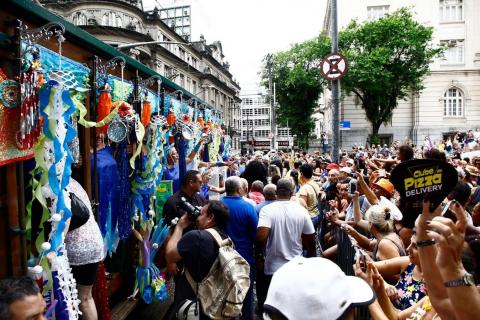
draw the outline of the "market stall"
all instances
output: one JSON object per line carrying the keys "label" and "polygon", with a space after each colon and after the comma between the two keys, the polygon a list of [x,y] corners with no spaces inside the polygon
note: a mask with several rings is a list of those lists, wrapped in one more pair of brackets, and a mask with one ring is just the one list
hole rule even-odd
{"label": "market stall", "polygon": [[0,277],[28,274],[37,279],[52,314],[58,319],[78,319],[79,305],[74,268],[99,263],[96,280],[95,300],[101,318],[109,319],[109,297],[115,300],[138,297],[146,303],[165,300],[167,296],[165,278],[156,257],[170,227],[162,221],[162,205],[173,191],[173,181],[164,180],[168,153],[174,147],[180,156],[178,179],[186,172],[185,156],[197,147],[200,139],[208,141],[196,155],[199,161],[214,162],[228,157],[230,151],[229,138],[225,136],[216,110],[165,78],[44,9],[26,1],[12,1],[0,5],[4,21],[0,30],[3,40],[0,44],[0,178],[1,215],[8,217],[0,222],[3,238],[0,246],[0,258],[8,262],[0,268]]}

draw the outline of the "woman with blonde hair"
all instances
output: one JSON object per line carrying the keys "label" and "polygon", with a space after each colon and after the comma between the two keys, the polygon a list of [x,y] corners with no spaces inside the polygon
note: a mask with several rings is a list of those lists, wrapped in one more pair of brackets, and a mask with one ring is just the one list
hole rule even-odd
{"label": "woman with blonde hair", "polygon": [[[394,231],[394,223],[390,206],[378,204],[369,208],[366,214],[366,222],[368,222],[368,231],[372,234],[374,238],[370,239],[362,235],[352,227],[346,224],[341,225],[345,231],[354,238],[361,247],[368,251],[372,251],[372,259],[375,261],[381,261],[397,257],[406,255],[405,249],[402,241]],[[389,280],[391,281],[397,281],[399,277],[394,277]],[[358,206],[358,201],[354,200],[354,206]]]}

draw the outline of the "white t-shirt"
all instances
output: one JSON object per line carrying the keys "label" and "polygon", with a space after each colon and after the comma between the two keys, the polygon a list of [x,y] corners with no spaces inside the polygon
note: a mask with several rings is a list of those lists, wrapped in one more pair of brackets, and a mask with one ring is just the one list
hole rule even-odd
{"label": "white t-shirt", "polygon": [[266,246],[265,267],[264,271],[266,275],[271,275],[283,265],[295,257],[301,255],[303,251],[302,246],[302,234],[313,234],[315,231],[311,219],[307,210],[296,202],[292,201],[279,200],[264,207],[260,211],[258,227],[265,227],[271,229],[268,237]]}

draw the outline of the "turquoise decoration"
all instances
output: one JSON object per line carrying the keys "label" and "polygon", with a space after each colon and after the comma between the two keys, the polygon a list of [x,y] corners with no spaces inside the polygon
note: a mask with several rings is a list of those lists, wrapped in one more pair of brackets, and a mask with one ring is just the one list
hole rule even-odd
{"label": "turquoise decoration", "polygon": [[15,108],[19,106],[19,86],[17,82],[13,80],[6,80],[0,83],[0,104],[11,109]]}

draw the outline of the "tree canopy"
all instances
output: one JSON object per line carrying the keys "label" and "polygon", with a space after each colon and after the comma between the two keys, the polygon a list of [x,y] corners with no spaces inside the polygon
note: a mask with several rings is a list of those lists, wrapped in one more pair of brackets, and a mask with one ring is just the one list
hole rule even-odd
{"label": "tree canopy", "polygon": [[[288,125],[297,136],[297,143],[303,147],[307,147],[311,132],[314,127],[314,123],[311,117],[315,107],[318,98],[324,87],[324,81],[321,76],[318,63],[319,59],[330,51],[330,40],[324,35],[320,35],[318,38],[294,45],[290,50],[276,54],[272,59],[272,78],[276,85],[276,98],[279,106],[277,110],[277,120],[280,125],[284,126]],[[265,83],[268,87],[268,66],[265,64],[262,75]]]}
{"label": "tree canopy", "polygon": [[[353,21],[339,33],[339,51],[348,59],[350,66],[347,74],[341,81],[342,92],[357,95],[372,127],[372,140],[376,138],[381,124],[387,124],[391,121],[394,110],[397,106],[399,100],[407,98],[411,92],[416,92],[422,89],[422,80],[428,72],[431,61],[442,52],[441,48],[431,45],[433,28],[422,25],[414,20],[408,9],[402,8],[379,19],[362,23]],[[308,147],[309,135],[314,125],[311,116],[321,93],[328,84],[320,75],[320,62],[322,57],[330,53],[330,39],[323,34],[318,37],[293,46],[290,50],[276,54],[273,58],[273,80],[276,84],[276,96],[280,106],[277,112],[278,122],[282,125],[288,124],[296,135],[300,146]],[[264,66],[262,78],[268,82],[268,69]]]}

